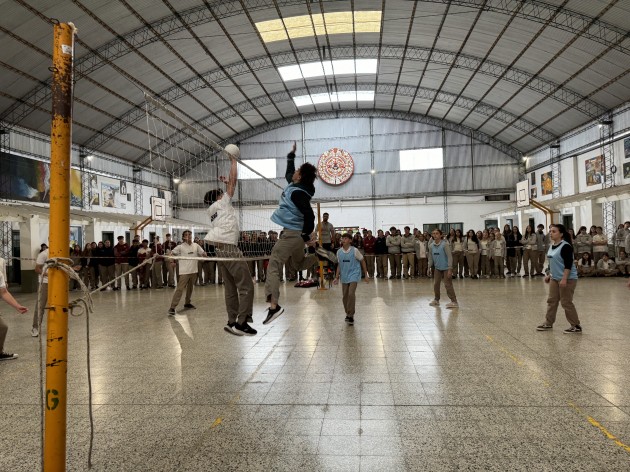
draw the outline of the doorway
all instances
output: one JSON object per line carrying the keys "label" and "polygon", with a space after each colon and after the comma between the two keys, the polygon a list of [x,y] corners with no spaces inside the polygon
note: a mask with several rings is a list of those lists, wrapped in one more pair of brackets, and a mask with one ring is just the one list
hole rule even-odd
{"label": "doorway", "polygon": [[565,227],[567,229],[573,229],[573,214],[568,214],[566,215],[562,215],[562,223]]}

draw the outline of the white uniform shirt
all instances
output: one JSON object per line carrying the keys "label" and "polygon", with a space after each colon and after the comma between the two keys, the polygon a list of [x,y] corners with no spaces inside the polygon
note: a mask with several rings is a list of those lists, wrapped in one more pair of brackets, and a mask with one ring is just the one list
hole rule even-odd
{"label": "white uniform shirt", "polygon": [[[36,265],[44,265],[49,257],[49,249],[47,249],[38,254],[38,255],[36,259]],[[47,268],[43,268],[43,273],[39,275],[40,284],[41,283],[48,283]]]}
{"label": "white uniform shirt", "polygon": [[222,198],[213,203],[208,209],[209,220],[216,212],[216,218],[210,223],[211,227],[205,237],[205,241],[224,243],[236,245],[239,239],[239,228],[237,214],[231,203],[231,198],[224,192]]}
{"label": "white uniform shirt", "polygon": [[601,243],[603,242],[608,243],[607,236],[602,234],[603,235],[595,234],[592,239],[593,245],[593,252],[608,252],[608,248],[606,243],[606,245],[597,245],[595,244],[596,242]]}
{"label": "white uniform shirt", "polygon": [[[205,253],[201,247],[196,243],[188,244],[184,242],[174,248],[171,253],[174,256],[178,256],[203,257]],[[188,274],[197,273],[198,269],[198,260],[183,259],[179,259],[179,274]]]}
{"label": "white uniform shirt", "polygon": [[5,277],[3,271],[0,271],[0,289],[6,289],[6,284]]}

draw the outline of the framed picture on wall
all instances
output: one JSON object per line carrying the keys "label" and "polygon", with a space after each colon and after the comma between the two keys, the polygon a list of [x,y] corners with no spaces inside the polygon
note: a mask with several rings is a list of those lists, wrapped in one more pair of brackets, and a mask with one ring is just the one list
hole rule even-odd
{"label": "framed picture on wall", "polygon": [[586,181],[586,185],[589,186],[598,185],[602,184],[603,178],[603,156],[598,156],[593,158],[585,160]]}
{"label": "framed picture on wall", "polygon": [[535,185],[536,183],[536,176],[535,172],[532,172],[531,175],[531,185]]}
{"label": "framed picture on wall", "polygon": [[541,174],[541,195],[549,195],[553,193],[553,175],[552,170]]}
{"label": "framed picture on wall", "polygon": [[623,173],[624,179],[626,179],[630,178],[630,162],[623,164]]}
{"label": "framed picture on wall", "polygon": [[530,190],[530,199],[534,199],[537,198],[537,187],[531,187]]}
{"label": "framed picture on wall", "polygon": [[625,159],[630,159],[630,138],[625,138],[624,141],[624,155]]}

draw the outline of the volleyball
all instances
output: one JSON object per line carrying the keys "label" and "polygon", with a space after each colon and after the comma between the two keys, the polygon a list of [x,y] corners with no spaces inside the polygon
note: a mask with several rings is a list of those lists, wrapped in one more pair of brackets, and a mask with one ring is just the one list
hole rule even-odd
{"label": "volleyball", "polygon": [[238,147],[236,145],[232,144],[228,144],[224,149],[225,152],[229,154],[238,159],[240,156],[240,151]]}

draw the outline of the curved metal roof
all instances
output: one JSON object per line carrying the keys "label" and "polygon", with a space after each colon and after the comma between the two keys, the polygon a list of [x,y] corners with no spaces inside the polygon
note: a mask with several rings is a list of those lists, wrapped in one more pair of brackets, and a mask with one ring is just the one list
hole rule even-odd
{"label": "curved metal roof", "polygon": [[[75,51],[74,144],[146,165],[147,141],[143,90],[162,99],[217,142],[228,141],[294,121],[297,117],[332,116],[330,112],[388,115],[416,121],[421,117],[499,144],[513,156],[533,150],[572,129],[593,120],[630,99],[630,22],[630,3],[626,0],[428,0],[415,2],[403,0],[252,0],[230,1],[206,0],[37,0],[1,0],[0,34],[3,46],[0,50],[0,120],[5,128],[17,125],[48,134],[50,125],[50,76],[53,21],[72,21],[78,28]],[[378,59],[376,74],[354,74],[283,81],[277,68],[307,62],[357,58]],[[316,20],[335,13],[379,11],[380,23],[374,32],[361,32],[360,24],[344,34]],[[331,102],[297,108],[292,98],[301,95],[374,89],[374,102]],[[284,32],[285,39],[266,43],[255,23],[280,19],[287,29],[295,16],[314,15],[315,19],[300,35]]]}

